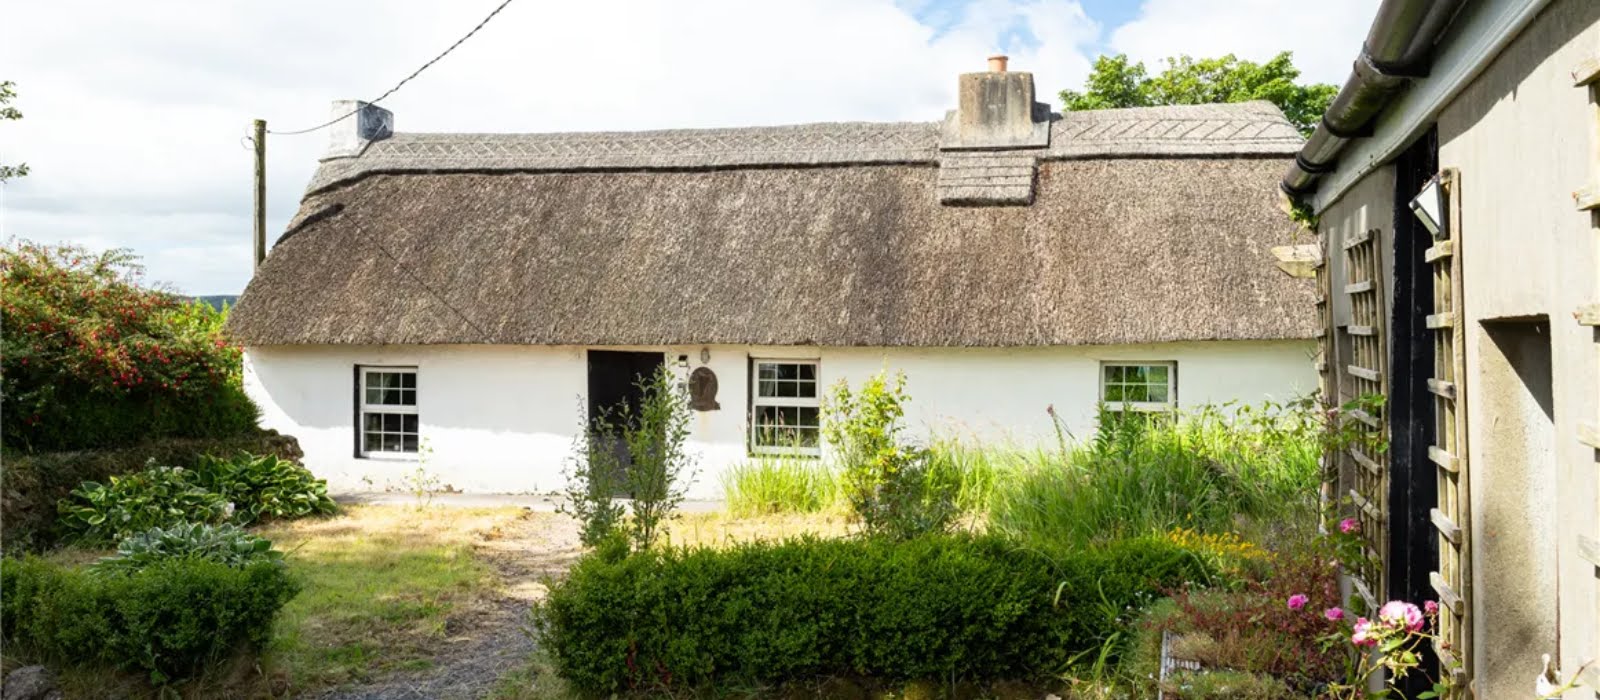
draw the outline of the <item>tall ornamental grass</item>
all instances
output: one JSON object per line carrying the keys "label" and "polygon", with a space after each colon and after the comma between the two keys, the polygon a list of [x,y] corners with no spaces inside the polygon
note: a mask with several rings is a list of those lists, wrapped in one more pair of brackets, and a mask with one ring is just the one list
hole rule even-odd
{"label": "tall ornamental grass", "polygon": [[1247,524],[1312,518],[1318,471],[1318,422],[1310,399],[1284,405],[1268,403],[1258,407],[1209,407],[1181,415],[1122,414],[1102,408],[1093,440],[1037,455],[993,491],[988,512],[990,528],[1036,543],[1089,543],[1187,528],[1203,532],[1228,532]]}
{"label": "tall ornamental grass", "polygon": [[740,518],[779,513],[814,513],[832,510],[840,506],[838,474],[820,460],[813,458],[786,456],[761,456],[735,466],[721,475],[727,507],[731,514]]}

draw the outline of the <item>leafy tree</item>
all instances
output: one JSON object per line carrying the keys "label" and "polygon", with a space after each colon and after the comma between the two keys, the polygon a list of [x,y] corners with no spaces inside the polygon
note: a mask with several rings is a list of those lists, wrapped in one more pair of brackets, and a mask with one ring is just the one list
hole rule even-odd
{"label": "leafy tree", "polygon": [[1166,59],[1167,69],[1152,77],[1142,62],[1131,61],[1126,55],[1102,56],[1097,59],[1085,85],[1085,91],[1063,90],[1059,95],[1065,109],[1072,111],[1145,106],[1224,103],[1264,100],[1274,103],[1303,134],[1309,135],[1339,88],[1327,83],[1296,84],[1301,72],[1293,65],[1291,52],[1282,52],[1263,64],[1242,60],[1231,54],[1219,58],[1195,59],[1186,55]]}
{"label": "leafy tree", "polygon": [[[0,121],[17,120],[22,118],[22,113],[14,107],[10,106],[10,102],[15,98],[14,83],[10,81],[0,81]],[[0,164],[0,184],[14,177],[20,177],[28,174],[28,167],[25,163],[14,166]]]}

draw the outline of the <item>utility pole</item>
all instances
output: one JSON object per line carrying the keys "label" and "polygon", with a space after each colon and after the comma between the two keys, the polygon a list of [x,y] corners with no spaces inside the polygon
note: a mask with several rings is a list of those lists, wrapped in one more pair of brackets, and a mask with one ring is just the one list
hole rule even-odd
{"label": "utility pole", "polygon": [[266,257],[266,218],[265,214],[266,200],[265,149],[266,124],[265,120],[257,119],[253,121],[254,169],[253,254],[253,271],[257,270]]}

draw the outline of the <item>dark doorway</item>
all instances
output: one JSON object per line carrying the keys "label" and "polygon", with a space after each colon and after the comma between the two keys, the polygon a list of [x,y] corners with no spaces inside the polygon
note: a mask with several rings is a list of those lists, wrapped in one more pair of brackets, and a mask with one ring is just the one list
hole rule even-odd
{"label": "dark doorway", "polygon": [[[623,427],[620,423],[622,415],[637,416],[643,394],[641,385],[655,374],[664,364],[665,354],[658,352],[588,350],[587,355],[588,385],[588,410],[590,431],[593,431],[598,420],[604,417],[615,430],[607,446],[595,445],[596,449],[608,449],[614,454],[620,467],[625,470],[631,463],[626,445],[618,435]],[[624,488],[622,478],[616,479],[619,489]]]}
{"label": "dark doorway", "polygon": [[[1429,574],[1438,568],[1439,542],[1428,515],[1437,503],[1438,476],[1427,451],[1436,441],[1435,402],[1426,383],[1436,372],[1433,330],[1427,328],[1427,317],[1434,313],[1433,272],[1424,255],[1433,242],[1432,236],[1411,211],[1410,203],[1438,171],[1437,132],[1431,128],[1403,152],[1395,163],[1392,312],[1389,369],[1388,427],[1391,435],[1388,528],[1390,559],[1385,582],[1388,598],[1414,601],[1435,599]],[[1431,688],[1419,674],[1412,674],[1399,685],[1408,698]],[[1430,650],[1424,649],[1425,663],[1431,670],[1437,662]]]}
{"label": "dark doorway", "polygon": [[642,395],[640,384],[654,375],[664,363],[665,355],[659,352],[644,352],[588,350],[587,355],[588,377],[588,405],[591,424],[603,415],[617,415],[626,405],[629,412],[637,413]]}
{"label": "dark doorway", "polygon": [[1389,550],[1391,554],[1386,584],[1390,599],[1423,600],[1435,598],[1428,575],[1437,568],[1438,542],[1428,515],[1437,502],[1437,473],[1428,456],[1428,448],[1436,443],[1435,404],[1426,381],[1435,374],[1434,331],[1427,328],[1426,317],[1434,313],[1433,272],[1424,254],[1433,243],[1431,235],[1410,209],[1410,203],[1438,171],[1437,132],[1431,128],[1397,158],[1394,198],[1393,274],[1389,393],[1390,465],[1389,500]]}

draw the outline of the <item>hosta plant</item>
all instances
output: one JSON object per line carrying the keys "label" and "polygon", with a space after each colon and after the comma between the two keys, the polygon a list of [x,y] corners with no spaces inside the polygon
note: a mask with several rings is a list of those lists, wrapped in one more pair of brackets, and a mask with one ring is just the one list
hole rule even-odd
{"label": "hosta plant", "polygon": [[60,526],[86,544],[110,544],[132,534],[156,527],[168,527],[183,523],[216,523],[228,520],[233,514],[233,507],[224,496],[201,486],[194,472],[177,467],[152,467],[144,471],[122,476],[112,476],[107,483],[89,481],[83,483],[58,504]]}
{"label": "hosta plant", "polygon": [[196,470],[199,485],[221,495],[236,507],[231,521],[244,525],[268,519],[288,519],[332,513],[336,507],[334,501],[328,496],[326,482],[317,478],[303,466],[273,455],[253,455],[242,452],[230,457],[203,456]]}
{"label": "hosta plant", "polygon": [[92,568],[98,574],[127,574],[142,570],[162,561],[173,559],[191,559],[212,561],[238,569],[257,561],[282,562],[282,553],[272,549],[271,541],[248,533],[234,525],[213,525],[201,523],[188,523],[166,528],[152,528],[123,539],[119,544],[115,555],[101,559]]}

